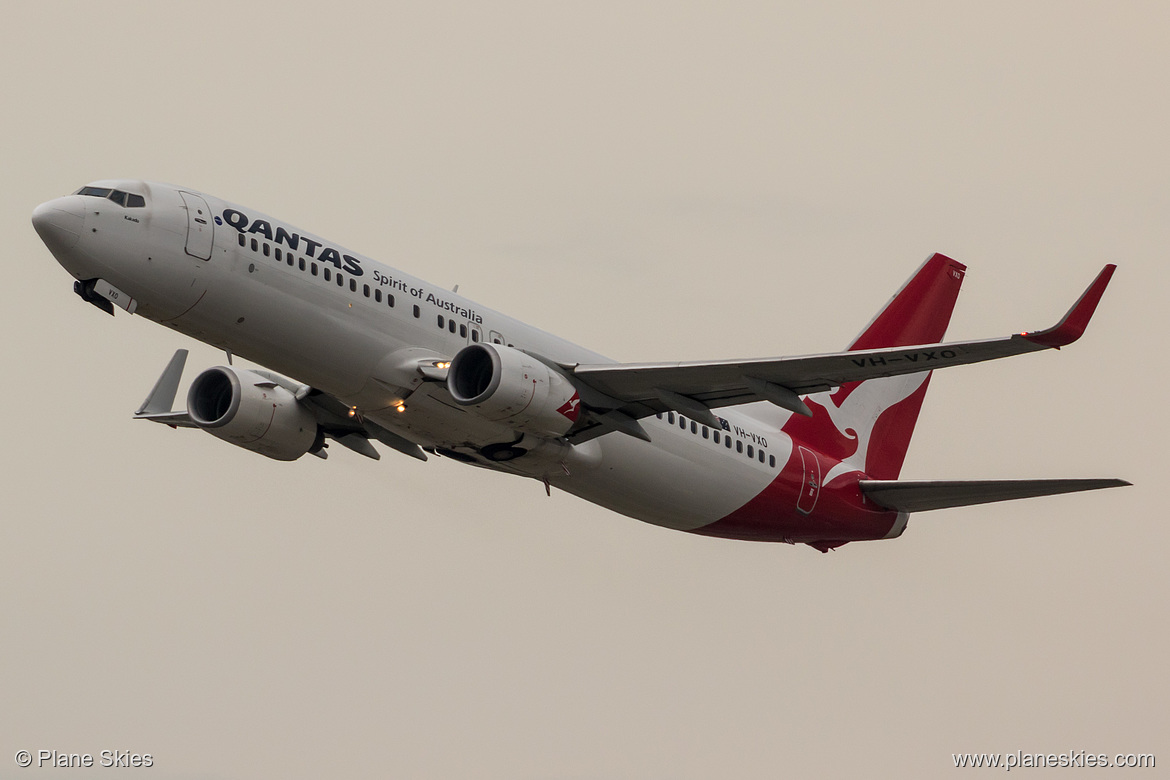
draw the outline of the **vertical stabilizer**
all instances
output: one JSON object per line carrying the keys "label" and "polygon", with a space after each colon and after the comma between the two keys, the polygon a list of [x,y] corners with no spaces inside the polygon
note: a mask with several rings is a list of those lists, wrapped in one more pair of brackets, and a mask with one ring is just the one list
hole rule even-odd
{"label": "vertical stabilizer", "polygon": [[[782,429],[794,438],[834,458],[851,463],[874,479],[896,479],[900,472],[929,382],[930,372],[918,373],[844,384],[834,392],[811,395],[805,401],[813,412],[812,417],[793,416]],[[854,351],[938,343],[943,339],[965,274],[965,266],[941,254],[933,254],[887,303],[847,349]]]}

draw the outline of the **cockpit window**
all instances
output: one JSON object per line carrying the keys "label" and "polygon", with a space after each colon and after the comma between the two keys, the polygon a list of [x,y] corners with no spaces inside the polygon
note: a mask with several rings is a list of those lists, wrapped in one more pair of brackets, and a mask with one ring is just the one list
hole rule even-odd
{"label": "cockpit window", "polygon": [[80,189],[76,194],[84,196],[89,196],[109,199],[118,204],[124,207],[137,208],[145,207],[145,200],[143,196],[114,189],[87,186]]}

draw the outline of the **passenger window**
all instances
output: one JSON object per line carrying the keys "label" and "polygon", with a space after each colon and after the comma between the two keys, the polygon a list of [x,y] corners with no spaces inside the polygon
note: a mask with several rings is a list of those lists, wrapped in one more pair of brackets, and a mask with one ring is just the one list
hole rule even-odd
{"label": "passenger window", "polygon": [[274,251],[274,256],[277,261],[281,261],[283,257],[282,255],[282,251],[278,246]]}
{"label": "passenger window", "polygon": [[242,233],[238,233],[238,243],[240,247],[246,247],[246,236]]}
{"label": "passenger window", "polygon": [[480,337],[478,330],[472,329],[471,334],[471,338],[473,342],[478,342]]}
{"label": "passenger window", "polygon": [[[355,279],[351,278],[349,284],[351,292],[356,292],[357,288],[357,284]],[[369,289],[367,285],[365,294],[367,298],[369,295]]]}
{"label": "passenger window", "polygon": [[675,423],[675,416],[673,412],[668,412],[667,419],[669,424],[672,425]]}
{"label": "passenger window", "polygon": [[318,267],[316,263],[310,263],[311,276],[318,276]]}
{"label": "passenger window", "polygon": [[363,296],[369,298],[371,295],[371,290],[368,284],[363,285]]}
{"label": "passenger window", "polygon": [[294,266],[294,256],[290,253],[286,255],[287,264],[290,268]]}
{"label": "passenger window", "polygon": [[704,439],[709,439],[709,428],[705,425],[704,425],[701,432]]}
{"label": "passenger window", "polygon": [[256,238],[252,238],[250,242],[251,250],[254,252],[258,250],[258,242]]}
{"label": "passenger window", "polygon": [[131,193],[127,195],[126,206],[132,208],[141,208],[145,206],[145,200],[143,196]]}
{"label": "passenger window", "polygon": [[437,322],[439,329],[443,329],[445,325],[445,317],[441,314],[437,316]]}
{"label": "passenger window", "polygon": [[730,436],[725,436],[724,441],[725,447],[729,449],[732,447],[732,440]]}
{"label": "passenger window", "polygon": [[467,338],[467,327],[463,324],[459,324],[460,338]]}
{"label": "passenger window", "polygon": [[270,246],[267,242],[262,245],[263,255],[267,257],[270,256]]}
{"label": "passenger window", "polygon": [[716,444],[720,444],[720,435],[719,431],[712,431],[713,442]]}
{"label": "passenger window", "polygon": [[762,449],[758,451],[758,460],[761,464],[764,463],[765,459],[765,453]]}
{"label": "passenger window", "polygon": [[685,431],[687,426],[687,422],[686,418],[685,418],[680,415],[679,420],[679,427]]}
{"label": "passenger window", "polygon": [[753,446],[749,444],[748,446],[747,444],[747,456],[749,459],[754,457],[754,451]]}
{"label": "passenger window", "polygon": [[744,452],[743,451],[743,444],[742,440],[737,440],[736,443],[736,451],[740,453]]}
{"label": "passenger window", "polygon": [[374,297],[376,302],[381,303],[382,299],[382,293],[380,289],[375,289],[374,293]]}
{"label": "passenger window", "polygon": [[391,293],[387,293],[387,302],[389,307],[394,307],[395,303],[395,296]]}
{"label": "passenger window", "polygon": [[661,413],[656,413],[656,418],[660,420],[663,419],[663,414]]}
{"label": "passenger window", "polygon": [[769,466],[773,468],[775,468],[776,463],[774,455],[770,455],[768,456],[769,460]]}
{"label": "passenger window", "polygon": [[323,268],[323,277],[325,281],[331,281],[331,270],[328,268]]}
{"label": "passenger window", "polygon": [[692,434],[698,434],[698,427],[696,421],[690,421],[690,430]]}
{"label": "passenger window", "polygon": [[413,305],[413,316],[416,318],[420,318],[421,314],[420,307],[417,305]]}
{"label": "passenger window", "polygon": [[340,273],[336,273],[336,280],[338,287],[344,287],[345,281],[344,276]]}
{"label": "passenger window", "polygon": [[306,262],[304,258],[300,258],[299,261],[299,270],[304,271],[306,268]]}
{"label": "passenger window", "polygon": [[457,327],[457,323],[453,320],[448,320],[448,329],[453,335],[456,331]]}

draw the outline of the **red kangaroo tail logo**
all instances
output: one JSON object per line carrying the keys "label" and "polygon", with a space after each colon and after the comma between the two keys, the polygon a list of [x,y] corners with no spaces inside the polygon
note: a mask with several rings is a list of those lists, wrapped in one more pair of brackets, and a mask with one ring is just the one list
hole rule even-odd
{"label": "red kangaroo tail logo", "polygon": [[[830,457],[853,463],[874,479],[896,479],[900,472],[929,382],[930,372],[845,384],[833,393],[818,393],[805,400],[813,413],[812,418],[795,415],[784,425],[784,431],[795,439]],[[935,254],[924,263],[866,327],[848,348],[852,351],[938,343],[943,339],[965,274],[965,266],[941,254]]]}

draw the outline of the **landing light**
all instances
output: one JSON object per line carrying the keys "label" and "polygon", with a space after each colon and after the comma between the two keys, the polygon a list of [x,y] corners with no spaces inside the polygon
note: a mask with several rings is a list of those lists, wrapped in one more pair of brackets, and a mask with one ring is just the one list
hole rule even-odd
{"label": "landing light", "polygon": [[404,403],[400,403],[396,408],[399,413],[405,412],[406,408],[406,407]]}
{"label": "landing light", "polygon": [[348,417],[352,418],[356,416],[357,412],[357,408],[355,407],[351,407],[348,411]]}
{"label": "landing light", "polygon": [[433,365],[439,369],[449,369],[451,362],[436,361]]}

